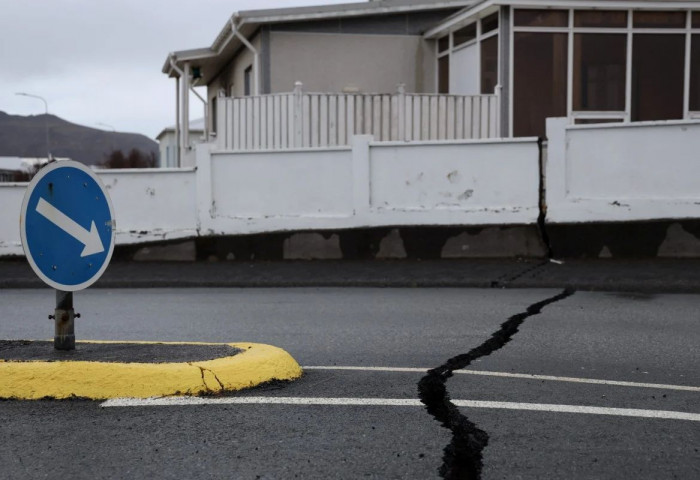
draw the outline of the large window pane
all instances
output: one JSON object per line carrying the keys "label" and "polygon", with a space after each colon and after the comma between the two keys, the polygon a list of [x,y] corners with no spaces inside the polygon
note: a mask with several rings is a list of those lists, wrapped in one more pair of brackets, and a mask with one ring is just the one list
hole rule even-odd
{"label": "large window pane", "polygon": [[493,94],[498,81],[498,36],[493,36],[481,42],[481,94]]}
{"label": "large window pane", "polygon": [[472,24],[455,31],[453,34],[453,44],[455,47],[459,45],[463,44],[476,38],[476,23]]}
{"label": "large window pane", "polygon": [[574,110],[605,111],[621,111],[625,110],[626,45],[627,39],[625,34],[576,34],[574,38],[574,65],[573,106]]}
{"label": "large window pane", "polygon": [[700,28],[700,12],[693,12],[692,15],[692,28]]}
{"label": "large window pane", "polygon": [[536,26],[551,27],[568,27],[568,11],[564,10],[552,10],[530,9],[516,9],[514,16],[514,26],[525,26],[532,27]]}
{"label": "large window pane", "polygon": [[514,37],[514,97],[513,132],[515,136],[545,136],[546,132],[546,117],[559,117],[567,115],[566,101],[567,95],[567,33],[543,33],[517,32]]}
{"label": "large window pane", "polygon": [[684,79],[685,35],[634,34],[633,38],[632,93],[632,121],[680,119],[683,118],[683,91]]}
{"label": "large window pane", "polygon": [[486,17],[481,20],[481,34],[485,34],[498,28],[498,11]]}
{"label": "large window pane", "polygon": [[700,34],[696,34],[691,36],[691,61],[690,84],[690,111],[700,111]]}
{"label": "large window pane", "polygon": [[438,93],[445,94],[449,93],[449,54],[439,58],[438,61]]}
{"label": "large window pane", "polygon": [[604,28],[627,28],[627,11],[587,10],[584,11],[576,11],[574,15],[574,26],[577,27]]}
{"label": "large window pane", "polygon": [[443,52],[449,49],[449,35],[448,35],[438,39],[438,52]]}
{"label": "large window pane", "polygon": [[650,11],[636,11],[633,15],[633,26],[636,28],[686,28],[686,12]]}

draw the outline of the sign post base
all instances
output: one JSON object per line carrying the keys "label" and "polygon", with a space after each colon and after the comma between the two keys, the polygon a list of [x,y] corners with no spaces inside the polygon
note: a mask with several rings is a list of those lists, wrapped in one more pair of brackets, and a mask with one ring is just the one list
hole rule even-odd
{"label": "sign post base", "polygon": [[56,307],[54,316],[55,324],[54,347],[57,350],[75,350],[74,317],[80,317],[80,314],[75,314],[73,307],[73,293],[59,290],[56,290]]}

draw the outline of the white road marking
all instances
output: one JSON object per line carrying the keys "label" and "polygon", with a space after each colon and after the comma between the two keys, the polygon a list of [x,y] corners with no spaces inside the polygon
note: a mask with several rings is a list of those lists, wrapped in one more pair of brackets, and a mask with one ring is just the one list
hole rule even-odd
{"label": "white road marking", "polygon": [[[650,388],[685,391],[700,392],[700,387],[692,386],[648,383],[596,379],[573,377],[567,377],[518,373],[486,371],[470,370],[455,370],[454,374],[462,374],[527,379],[580,383],[632,387]],[[430,369],[424,368],[402,367],[374,367],[352,366],[304,366],[303,370],[338,370],[392,372],[412,372],[425,373]]]}
{"label": "white road marking", "polygon": [[[271,404],[279,405],[328,406],[384,406],[419,407],[424,405],[417,399],[365,398],[329,398],[307,397],[162,397],[145,399],[121,398],[108,400],[102,403],[100,407],[133,407],[166,406],[221,405]],[[451,400],[457,407],[497,409],[522,410],[548,412],[605,415],[645,418],[683,420],[700,422],[700,414],[672,411],[616,408],[585,406],[508,402],[476,401],[472,400]]]}

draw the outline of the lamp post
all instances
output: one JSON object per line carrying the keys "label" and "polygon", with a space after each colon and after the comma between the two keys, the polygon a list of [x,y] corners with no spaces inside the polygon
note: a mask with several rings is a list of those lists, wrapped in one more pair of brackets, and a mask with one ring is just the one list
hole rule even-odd
{"label": "lamp post", "polygon": [[50,142],[48,120],[48,104],[46,100],[42,97],[37,95],[30,94],[22,92],[17,92],[16,95],[24,96],[39,99],[44,103],[45,107],[45,122],[46,140],[47,156],[47,160],[50,162],[52,158],[50,151]]}

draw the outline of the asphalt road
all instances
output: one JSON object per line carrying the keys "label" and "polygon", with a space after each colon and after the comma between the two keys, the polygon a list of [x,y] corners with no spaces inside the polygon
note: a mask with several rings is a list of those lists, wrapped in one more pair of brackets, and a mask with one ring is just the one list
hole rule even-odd
{"label": "asphalt road", "polygon": [[[77,339],[192,341],[245,341],[269,343],[288,350],[307,369],[304,377],[295,383],[267,386],[230,397],[247,397],[251,404],[101,407],[99,402],[78,401],[0,402],[0,478],[191,478],[438,478],[444,450],[454,436],[420,405],[357,405],[362,400],[418,400],[418,383],[426,373],[398,368],[433,368],[482,344],[510,318],[560,290],[307,288],[303,289],[199,289],[91,290],[75,294],[76,310],[82,314],[76,326]],[[700,414],[700,390],[681,387],[700,387],[700,295],[579,293],[546,306],[540,314],[527,317],[509,342],[466,367],[474,371],[557,376],[553,379],[457,373],[445,382],[451,400],[507,402],[514,409],[461,407],[459,411],[489,436],[482,454],[482,478],[700,478],[700,421],[653,418],[659,411]],[[0,290],[0,339],[49,339],[52,335],[53,291],[41,290]],[[554,412],[548,405],[599,407],[598,413],[629,409],[650,411],[646,417]],[[264,404],[262,400],[314,398],[317,404],[340,398],[352,399],[356,404],[334,405]],[[525,404],[539,404],[545,411],[531,411]],[[583,384],[576,378],[609,381]]]}

